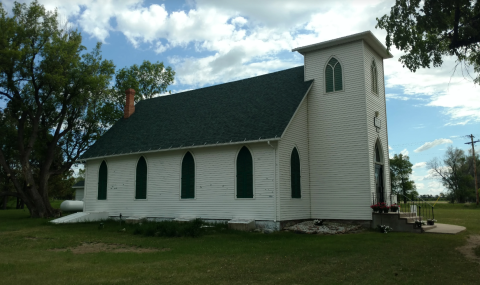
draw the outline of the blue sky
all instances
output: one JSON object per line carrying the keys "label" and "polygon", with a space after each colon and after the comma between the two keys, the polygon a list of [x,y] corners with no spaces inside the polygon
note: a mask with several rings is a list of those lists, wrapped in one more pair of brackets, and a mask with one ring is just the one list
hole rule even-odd
{"label": "blue sky", "polygon": [[[112,59],[117,68],[140,64],[143,60],[160,61],[176,70],[175,84],[169,87],[173,93],[250,77],[304,64],[301,54],[290,52],[293,48],[336,38],[368,30],[372,31],[380,41],[384,42],[385,32],[375,29],[376,18],[388,13],[395,0],[347,1],[291,0],[255,1],[251,0],[233,1],[210,0],[162,1],[149,1],[127,0],[121,1],[101,0],[38,0],[49,9],[57,8],[61,16],[82,32],[84,44],[90,51],[98,41],[103,42],[102,53],[105,59]],[[480,90],[466,74],[474,74],[472,69],[458,66],[457,72],[453,72],[456,64],[454,58],[445,58],[442,68],[423,69],[413,73],[402,67],[398,60],[402,53],[393,49],[394,58],[385,61],[385,74],[390,155],[401,153],[408,154],[414,166],[413,178],[420,194],[437,194],[445,189],[438,180],[433,179],[425,164],[434,157],[442,157],[449,144],[467,150],[465,135],[472,134],[480,138]],[[11,11],[13,0],[1,1],[7,11]]]}

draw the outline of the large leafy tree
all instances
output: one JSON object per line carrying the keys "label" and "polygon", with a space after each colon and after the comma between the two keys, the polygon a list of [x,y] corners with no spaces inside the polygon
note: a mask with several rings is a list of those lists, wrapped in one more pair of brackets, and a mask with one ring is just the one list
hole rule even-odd
{"label": "large leafy tree", "polygon": [[[0,148],[0,163],[17,191],[3,195],[18,195],[26,204],[32,217],[48,217],[55,216],[56,212],[50,205],[48,193],[49,180],[52,176],[64,174],[87,148],[100,136],[109,122],[104,122],[99,117],[110,81],[115,70],[112,61],[102,60],[100,53],[100,44],[88,54],[81,44],[81,35],[76,31],[60,27],[56,12],[49,12],[35,1],[29,5],[15,3],[11,17],[7,16],[7,12],[0,5],[0,99],[6,101],[5,117],[13,119],[16,127],[14,134],[16,156],[10,157]],[[17,167],[12,168],[12,160]]]}
{"label": "large leafy tree", "polygon": [[[474,67],[474,71],[478,74],[480,70],[480,52],[479,48],[480,38],[480,1],[472,0],[396,0],[395,4],[391,9],[390,15],[385,15],[377,20],[377,27],[387,31],[386,43],[388,50],[393,45],[398,49],[405,52],[405,55],[401,56],[399,61],[410,70],[414,72],[420,68],[438,67],[442,65],[444,56],[455,56],[458,63],[465,63]],[[475,82],[480,83],[480,77],[476,76]]]}
{"label": "large leafy tree", "polygon": [[474,197],[474,181],[472,176],[469,172],[470,166],[468,162],[472,159],[467,156],[463,150],[450,146],[445,153],[443,160],[436,158],[432,159],[428,164],[429,169],[431,169],[435,177],[441,180],[443,184],[447,189],[447,198],[449,198],[452,203],[456,201],[462,203]]}
{"label": "large leafy tree", "polygon": [[393,158],[390,159],[390,173],[391,187],[392,191],[396,194],[401,194],[401,198],[406,202],[407,197],[409,197],[413,194],[419,194],[415,192],[416,188],[414,181],[409,179],[412,172],[412,168],[413,164],[409,161],[409,157],[402,154],[395,154]]}
{"label": "large leafy tree", "polygon": [[80,33],[65,26],[61,27],[57,21],[57,13],[47,11],[36,0],[29,5],[16,3],[10,18],[0,3],[0,99],[6,101],[6,107],[0,113],[0,129],[8,130],[8,138],[0,141],[0,171],[6,175],[5,184],[14,186],[0,192],[0,196],[15,196],[21,198],[27,206],[32,217],[49,217],[57,215],[57,211],[52,208],[49,201],[49,193],[58,196],[66,196],[70,186],[74,180],[71,176],[70,169],[84,151],[116,121],[123,116],[124,89],[137,88],[136,101],[152,97],[166,91],[167,86],[173,82],[174,73],[169,67],[165,68],[162,63],[151,63],[146,61],[139,67],[124,68],[118,72],[115,86],[109,87],[116,69],[111,61],[101,59],[100,42],[90,53],[82,46]]}

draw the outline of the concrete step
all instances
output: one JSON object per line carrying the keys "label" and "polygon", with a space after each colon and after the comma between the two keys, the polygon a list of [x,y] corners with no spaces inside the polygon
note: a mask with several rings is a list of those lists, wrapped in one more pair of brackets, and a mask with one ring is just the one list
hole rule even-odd
{"label": "concrete step", "polygon": [[423,217],[410,217],[406,218],[400,218],[406,220],[408,224],[409,223],[413,223],[418,220],[421,220],[427,222],[423,219],[421,218]]}
{"label": "concrete step", "polygon": [[400,212],[399,217],[402,218],[417,217],[416,214],[417,213],[401,213]]}
{"label": "concrete step", "polygon": [[427,231],[433,229],[437,227],[436,225],[423,225],[422,228],[423,231]]}

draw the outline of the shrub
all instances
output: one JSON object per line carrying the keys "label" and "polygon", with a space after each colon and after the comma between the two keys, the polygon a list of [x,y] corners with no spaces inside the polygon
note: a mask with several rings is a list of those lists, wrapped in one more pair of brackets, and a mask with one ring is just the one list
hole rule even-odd
{"label": "shrub", "polygon": [[133,234],[138,235],[153,236],[176,237],[197,237],[201,235],[202,231],[201,227],[203,223],[200,219],[196,219],[190,222],[163,221],[159,222],[146,222],[134,226]]}

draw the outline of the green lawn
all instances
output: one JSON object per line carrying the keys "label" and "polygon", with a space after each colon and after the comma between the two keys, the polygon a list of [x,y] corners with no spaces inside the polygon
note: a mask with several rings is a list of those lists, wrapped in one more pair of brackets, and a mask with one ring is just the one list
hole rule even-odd
{"label": "green lawn", "polygon": [[[270,234],[236,232],[217,228],[198,238],[164,238],[133,235],[132,228],[127,228],[126,232],[119,231],[120,225],[114,222],[107,222],[104,229],[98,230],[98,223],[51,225],[46,220],[30,219],[27,210],[14,210],[0,211],[0,284],[308,284],[334,284],[338,283],[371,284],[478,284],[480,279],[480,264],[469,261],[454,248],[465,245],[467,235],[480,235],[480,210],[472,205],[467,207],[463,205],[437,204],[435,214],[438,222],[466,226],[468,231],[455,235],[443,235],[396,233],[382,234],[372,231],[337,236],[303,235],[285,232]],[[117,253],[107,252],[80,254],[50,251],[49,249],[79,246],[83,242],[97,242],[171,250],[148,253]]]}

